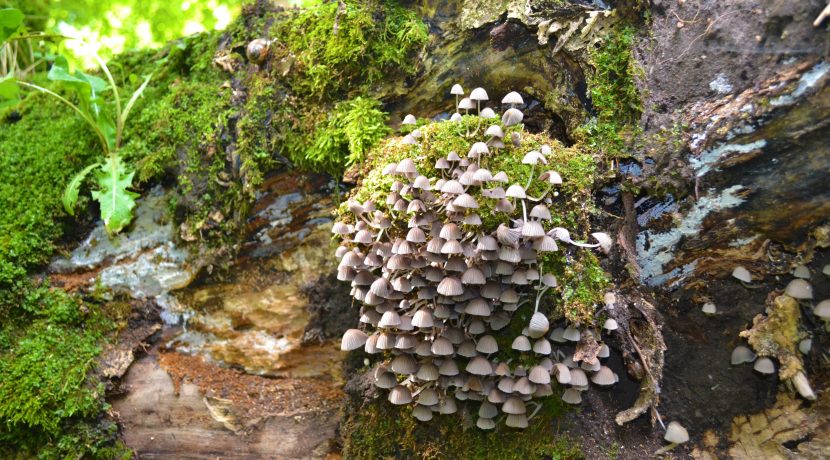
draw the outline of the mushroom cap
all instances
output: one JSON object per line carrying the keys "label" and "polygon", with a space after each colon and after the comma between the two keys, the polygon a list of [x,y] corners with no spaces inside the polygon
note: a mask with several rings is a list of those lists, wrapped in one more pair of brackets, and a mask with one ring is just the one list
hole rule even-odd
{"label": "mushroom cap", "polygon": [[529,214],[531,217],[543,220],[550,220],[552,217],[549,208],[543,204],[538,204],[532,208]]}
{"label": "mushroom cap", "polygon": [[809,280],[811,277],[811,273],[808,267],[802,264],[795,267],[792,273],[794,277]]}
{"label": "mushroom cap", "polygon": [[609,253],[613,245],[613,241],[610,236],[605,233],[601,232],[595,232],[590,235],[596,240],[599,245],[601,251],[605,254]]}
{"label": "mushroom cap", "polygon": [[523,429],[528,427],[528,417],[524,414],[509,414],[505,421],[506,426],[513,428]]}
{"label": "mushroom cap", "polygon": [[383,372],[376,375],[375,382],[375,386],[382,389],[390,389],[395,387],[398,383],[393,373],[389,372]]}
{"label": "mushroom cap", "polygon": [[378,327],[385,328],[391,328],[399,326],[401,323],[400,316],[393,310],[384,312],[378,324]]}
{"label": "mushroom cap", "polygon": [[524,225],[522,227],[522,236],[526,238],[536,238],[545,236],[545,232],[543,226],[539,221],[530,221],[524,222]]}
{"label": "mushroom cap", "polygon": [[472,90],[469,97],[472,100],[480,101],[487,100],[489,99],[487,93],[483,88],[479,87]]}
{"label": "mushroom cap", "polygon": [[451,115],[450,120],[451,121],[455,122],[460,121],[462,120],[462,116],[461,114],[456,112]]}
{"label": "mushroom cap", "polygon": [[820,318],[825,322],[830,321],[830,299],[825,299],[816,305],[813,310],[814,315]]}
{"label": "mushroom cap", "polygon": [[491,313],[491,308],[488,301],[485,299],[480,297],[476,297],[468,302],[464,309],[464,313],[476,316],[489,317]]}
{"label": "mushroom cap", "polygon": [[799,351],[803,354],[809,354],[810,351],[812,347],[812,340],[811,338],[808,338],[801,340],[798,345],[798,347]]}
{"label": "mushroom cap", "polygon": [[481,270],[475,267],[470,267],[465,270],[462,276],[462,284],[469,285],[483,285],[486,283],[486,279],[484,275]]}
{"label": "mushroom cap", "polygon": [[482,142],[475,142],[472,146],[468,154],[469,157],[474,158],[478,157],[481,154],[486,154],[490,153],[486,143]]}
{"label": "mushroom cap", "polygon": [[679,444],[687,442],[689,440],[689,436],[687,430],[681,425],[675,421],[671,421],[667,427],[664,439],[670,443]]}
{"label": "mushroom cap", "polygon": [[748,283],[752,283],[752,277],[749,271],[745,267],[741,266],[737,266],[733,269],[732,276],[735,278],[743,282]]}
{"label": "mushroom cap", "polygon": [[417,121],[414,115],[410,114],[407,114],[404,118],[402,122],[402,125],[413,125],[417,124]]}
{"label": "mushroom cap", "polygon": [[454,199],[453,204],[458,207],[469,209],[475,209],[479,208],[478,202],[470,194],[465,193],[460,195]]}
{"label": "mushroom cap", "polygon": [[580,404],[582,401],[581,392],[574,388],[568,388],[563,392],[562,399],[566,403],[574,405]]}
{"label": "mushroom cap", "polygon": [[420,421],[426,422],[432,420],[433,416],[432,410],[430,408],[420,404],[417,404],[413,409],[412,413],[413,417]]}
{"label": "mushroom cap", "polygon": [[481,117],[485,119],[489,119],[496,118],[496,115],[492,108],[487,107],[482,109],[479,115]]}
{"label": "mushroom cap", "polygon": [[563,335],[564,339],[569,341],[578,342],[581,336],[581,332],[577,329],[571,326],[569,326],[564,330]]}
{"label": "mushroom cap", "polygon": [[575,387],[580,387],[588,385],[588,381],[587,377],[585,373],[582,369],[576,368],[578,369],[570,369],[570,373],[571,379],[570,384]]}
{"label": "mushroom cap", "polygon": [[417,168],[413,160],[409,158],[405,158],[400,161],[396,167],[395,171],[400,174],[412,174],[417,173]]}
{"label": "mushroom cap", "polygon": [[561,327],[558,327],[553,329],[549,337],[555,342],[560,343],[564,343],[568,341],[564,337],[564,333],[565,329]]}
{"label": "mushroom cap", "polygon": [[829,276],[830,276],[830,264],[825,264],[822,270],[822,272],[823,274]]}
{"label": "mushroom cap", "polygon": [[413,374],[417,372],[418,368],[417,363],[411,355],[407,354],[400,354],[395,357],[391,362],[390,367],[395,373],[400,374]]}
{"label": "mushroom cap", "polygon": [[766,357],[761,357],[755,361],[753,369],[762,374],[767,374],[767,375],[775,373],[775,366],[773,362],[770,358]]}
{"label": "mushroom cap", "polygon": [[471,340],[467,340],[460,344],[456,353],[456,354],[463,357],[470,358],[477,356],[476,348],[475,343]]}
{"label": "mushroom cap", "polygon": [[459,102],[458,107],[459,109],[463,109],[467,110],[475,108],[475,105],[470,98],[466,97]]}
{"label": "mushroom cap", "polygon": [[454,348],[451,342],[447,338],[441,337],[437,337],[433,342],[431,347],[431,351],[433,355],[440,356],[451,356],[454,352]]}
{"label": "mushroom cap", "polygon": [[507,197],[524,199],[526,197],[526,193],[524,189],[520,184],[514,184],[507,188],[506,195]]}
{"label": "mushroom cap", "polygon": [[[446,193],[454,195],[459,195],[465,192],[463,185],[459,182],[455,180],[448,180],[441,186],[440,190],[442,193]],[[443,227],[445,227],[448,225],[455,225],[453,224],[448,224]],[[460,235],[455,239],[460,238]],[[442,236],[443,239],[447,237]]]}
{"label": "mushroom cap", "polygon": [[512,343],[511,348],[518,351],[531,351],[531,345],[529,339],[523,335],[518,335]]}
{"label": "mushroom cap", "polygon": [[394,348],[401,350],[407,350],[415,347],[418,343],[418,339],[414,335],[408,334],[401,334],[396,337]]}
{"label": "mushroom cap", "polygon": [[562,185],[563,181],[559,173],[551,170],[552,171],[547,171],[543,173],[539,176],[539,180],[544,181],[552,185]]}
{"label": "mushroom cap", "polygon": [[511,92],[507,93],[504,97],[501,102],[504,104],[525,104],[520,94],[514,91]]}
{"label": "mushroom cap", "polygon": [[534,150],[529,152],[523,157],[522,162],[524,164],[536,165],[541,162],[546,163],[547,162],[543,155],[539,152]]}
{"label": "mushroom cap", "polygon": [[441,364],[439,368],[439,374],[445,376],[455,376],[459,374],[459,370],[456,362],[452,359],[445,359]]}
{"label": "mushroom cap", "polygon": [[813,299],[813,291],[812,287],[809,282],[805,280],[800,278],[796,278],[789,283],[785,289],[785,294],[796,299]]}
{"label": "mushroom cap", "polygon": [[425,406],[430,406],[438,404],[439,400],[437,392],[431,388],[425,388],[418,393],[416,400],[418,404]]}
{"label": "mushroom cap", "polygon": [[469,361],[465,369],[469,373],[474,375],[485,376],[491,375],[493,373],[493,369],[492,365],[489,360],[485,358],[480,356],[476,356]]}
{"label": "mushroom cap", "polygon": [[701,309],[704,314],[711,315],[717,313],[717,308],[715,304],[711,302],[705,302]]}
{"label": "mushroom cap", "polygon": [[463,95],[464,91],[461,85],[459,84],[454,84],[451,89],[450,94],[455,95]]}
{"label": "mushroom cap", "polygon": [[507,414],[513,414],[517,415],[526,413],[526,407],[524,402],[519,398],[515,396],[510,396],[505,402],[502,406],[502,411]]}
{"label": "mushroom cap", "polygon": [[348,329],[344,334],[341,341],[341,350],[345,351],[349,351],[357,349],[364,346],[369,336],[362,331],[355,329]]}
{"label": "mushroom cap", "polygon": [[498,414],[498,408],[494,405],[488,402],[483,402],[480,407],[478,412],[478,416],[483,418],[490,419],[495,418]]}
{"label": "mushroom cap", "polygon": [[455,296],[463,294],[463,288],[460,280],[459,279],[449,276],[443,279],[439,284],[437,288],[437,293],[447,296]]}
{"label": "mushroom cap", "polygon": [[731,354],[731,365],[737,365],[754,361],[756,357],[752,350],[747,347],[742,345],[737,345],[733,350]]}
{"label": "mushroom cap", "polygon": [[516,125],[522,122],[523,118],[523,113],[517,109],[511,108],[503,113],[502,118],[502,124],[507,127],[511,126]]}
{"label": "mushroom cap", "polygon": [[490,354],[498,352],[498,346],[497,342],[493,336],[489,335],[485,335],[478,339],[478,343],[476,345],[476,351],[485,354]]}
{"label": "mushroom cap", "polygon": [[533,352],[542,355],[550,355],[552,350],[550,342],[544,338],[540,338],[534,342],[533,347]]}
{"label": "mushroom cap", "polygon": [[532,315],[528,327],[528,335],[533,338],[538,338],[543,336],[549,329],[550,324],[547,318],[542,312],[537,312]]}
{"label": "mushroom cap", "polygon": [[613,331],[618,329],[618,324],[616,320],[612,318],[608,318],[604,323],[603,325],[603,329],[605,329],[609,331]]}
{"label": "mushroom cap", "polygon": [[489,126],[485,132],[485,136],[492,136],[500,138],[504,137],[504,133],[502,129],[499,125],[493,125]]}
{"label": "mushroom cap", "polygon": [[417,378],[424,381],[436,381],[439,377],[439,373],[437,368],[434,364],[430,363],[423,363],[419,368],[416,374]]}
{"label": "mushroom cap", "polygon": [[614,385],[617,381],[616,375],[611,369],[606,366],[601,366],[599,370],[591,377],[591,381],[596,384],[602,386],[607,386]]}
{"label": "mushroom cap", "polygon": [[542,365],[532,367],[528,375],[528,379],[533,383],[538,384],[550,384],[550,374]]}
{"label": "mushroom cap", "polygon": [[480,418],[482,417],[478,418],[476,422],[476,426],[480,429],[485,430],[489,430],[494,429],[496,425],[494,420],[491,418]]}
{"label": "mushroom cap", "polygon": [[452,414],[457,412],[457,405],[456,401],[454,397],[448,395],[439,402],[439,414]]}
{"label": "mushroom cap", "polygon": [[397,405],[403,405],[412,402],[412,398],[411,393],[407,387],[401,385],[397,385],[391,390],[389,394],[388,399],[392,404]]}
{"label": "mushroom cap", "polygon": [[570,370],[565,364],[559,363],[555,363],[552,373],[556,376],[557,380],[560,384],[569,384],[571,381],[571,375]]}
{"label": "mushroom cap", "polygon": [[505,171],[498,171],[493,177],[493,181],[504,183],[510,182],[509,181],[509,179]]}

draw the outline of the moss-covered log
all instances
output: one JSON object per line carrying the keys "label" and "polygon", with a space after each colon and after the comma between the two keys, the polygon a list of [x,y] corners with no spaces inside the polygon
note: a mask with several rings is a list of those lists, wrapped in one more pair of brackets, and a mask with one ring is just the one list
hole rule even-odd
{"label": "moss-covered log", "polygon": [[[827,262],[829,198],[826,183],[830,159],[825,132],[830,109],[830,69],[826,62],[827,31],[810,24],[821,8],[820,2],[777,2],[749,11],[736,1],[620,2],[616,10],[596,11],[584,1],[465,1],[460,3],[328,2],[311,11],[281,10],[264,1],[250,5],[226,32],[184,38],[160,50],[121,55],[110,65],[119,84],[132,89],[150,72],[154,76],[128,127],[123,153],[138,171],[138,189],[161,183],[176,190],[169,209],[183,239],[199,251],[201,264],[230,263],[241,248],[257,194],[266,178],[287,171],[321,171],[338,176],[351,164],[371,164],[372,149],[406,113],[445,119],[452,111],[451,84],[487,88],[494,100],[513,89],[525,95],[526,128],[561,141],[562,148],[585,153],[592,163],[575,191],[602,206],[581,217],[614,229],[619,245],[605,269],[626,299],[651,298],[658,314],[640,315],[631,301],[627,332],[653,334],[662,327],[667,348],[658,415],[683,421],[705,453],[727,448],[731,420],[772,405],[778,382],[753,376],[751,368],[729,368],[729,353],[770,292],[782,289],[783,282],[766,275],[786,275],[796,263],[806,263],[817,274]],[[80,238],[96,216],[92,205],[75,221],[58,207],[61,190],[68,178],[96,158],[95,139],[73,115],[42,95],[31,94],[19,105],[0,111],[0,282],[3,288],[0,310],[0,394],[30,395],[33,383],[62,391],[68,387],[15,365],[40,357],[58,330],[83,352],[59,358],[57,371],[77,374],[70,396],[55,390],[53,399],[32,396],[33,405],[22,410],[19,398],[2,398],[0,438],[29,446],[50,444],[60,451],[61,439],[90,446],[88,455],[110,456],[114,445],[89,429],[103,408],[95,382],[85,382],[88,359],[125,318],[90,297],[81,304],[30,279],[57,250]],[[659,448],[662,436],[643,418],[624,428],[614,425],[614,415],[633,404],[649,363],[633,347],[612,343],[618,351],[610,365],[623,377],[615,392],[592,395],[581,409],[557,418],[558,408],[538,427],[512,439],[531,457],[571,458],[580,456],[554,436],[567,428],[586,457],[641,458]],[[376,400],[364,401],[365,388],[357,386],[346,408],[342,433],[345,453],[355,457],[453,457],[458,452],[498,453],[492,439],[465,432],[463,424],[420,428]],[[815,388],[826,389],[828,369],[816,350],[801,358]],[[727,277],[738,263],[747,266],[763,289],[748,291]],[[813,337],[813,351],[828,344],[827,334],[809,320],[798,327],[801,334]],[[780,449],[789,449],[825,428],[817,422],[799,438],[782,440]],[[705,300],[723,305],[724,315],[705,318],[698,309]],[[830,295],[827,278],[813,277],[817,299]],[[802,419],[819,419],[826,402],[820,401]],[[437,433],[449,440],[440,446],[431,438]],[[260,48],[248,52],[248,45],[258,38]],[[740,443],[754,442],[750,433]]]}

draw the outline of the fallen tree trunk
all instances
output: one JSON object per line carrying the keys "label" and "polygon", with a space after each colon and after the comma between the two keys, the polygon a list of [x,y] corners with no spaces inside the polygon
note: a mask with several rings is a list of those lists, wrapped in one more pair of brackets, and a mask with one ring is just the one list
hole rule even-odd
{"label": "fallen tree trunk", "polygon": [[[627,309],[615,317],[625,325],[611,362],[623,379],[615,390],[590,396],[577,412],[563,416],[569,435],[588,458],[600,458],[619,446],[618,458],[643,458],[663,446],[659,420],[680,420],[691,432],[696,455],[751,457],[759,451],[770,457],[821,452],[826,434],[828,367],[821,355],[829,340],[820,320],[803,321],[794,340],[813,338],[813,348],[801,358],[819,400],[810,407],[787,395],[786,383],[755,375],[750,366],[730,366],[730,353],[756,314],[762,313],[768,293],[782,291],[794,266],[808,264],[816,300],[830,297],[830,283],[820,270],[830,262],[830,186],[830,152],[826,133],[830,118],[830,66],[827,62],[827,30],[810,24],[822,9],[821,3],[776,1],[750,10],[737,1],[655,2],[640,9],[599,10],[585,2],[481,2],[469,0],[435,8],[407,5],[429,25],[429,43],[408,57],[415,65],[410,73],[384,67],[371,89],[396,126],[407,112],[423,117],[448,117],[454,105],[448,90],[455,83],[486,87],[494,97],[515,89],[525,95],[527,128],[570,144],[591,145],[584,128],[597,113],[594,52],[608,45],[609,35],[623,26],[636,29],[630,78],[637,83],[643,111],[635,123],[616,120],[632,129],[624,136],[626,156],[606,156],[600,144],[597,197],[604,207],[594,217],[619,235],[617,248],[606,267]],[[211,267],[228,256],[265,257],[302,243],[281,236],[320,226],[321,209],[294,211],[301,219],[287,227],[260,218],[275,198],[259,192],[274,185],[266,179],[296,168],[286,147],[291,140],[313,141],[328,112],[356,95],[348,86],[318,100],[298,90],[298,80],[310,70],[301,66],[295,44],[274,42],[262,59],[244,51],[254,39],[267,39],[291,15],[262,2],[247,8],[234,27],[215,41],[202,37],[162,52],[171,86],[148,94],[167,103],[138,107],[145,115],[138,128],[152,131],[168,121],[185,124],[186,136],[163,135],[153,140],[168,151],[159,175],[156,158],[129,144],[148,180],[173,182],[179,194],[177,216],[181,238],[197,249],[195,265]],[[347,389],[351,396],[340,432],[352,455],[374,443],[400,445],[399,456],[419,455],[402,438],[411,432],[391,430],[391,438],[382,440],[357,437],[387,414],[376,402],[367,402],[366,378],[356,373]],[[738,264],[751,270],[754,289],[747,289],[729,276]],[[744,431],[744,417],[761,412],[770,427]],[[331,34],[347,34],[350,23],[337,14]],[[717,316],[702,315],[699,307],[709,301],[719,306]],[[803,427],[797,436],[779,436],[795,424]],[[545,427],[537,435],[552,437],[560,425]],[[204,120],[187,120],[183,115],[204,110]],[[288,113],[282,109],[305,110],[313,106],[318,114]],[[321,185],[320,175],[297,181]],[[800,416],[777,417],[780,410]]]}

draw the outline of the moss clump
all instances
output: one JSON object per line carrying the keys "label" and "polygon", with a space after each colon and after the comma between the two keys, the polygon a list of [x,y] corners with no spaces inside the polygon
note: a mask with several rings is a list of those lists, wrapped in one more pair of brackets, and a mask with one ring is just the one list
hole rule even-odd
{"label": "moss clump", "polygon": [[59,102],[40,94],[28,97],[30,101],[19,109],[0,112],[0,231],[0,288],[9,288],[21,283],[28,270],[47,261],[54,249],[54,242],[63,232],[60,184],[65,184],[76,169],[83,167],[97,152],[96,139],[79,118],[68,114]]}
{"label": "moss clump", "polygon": [[428,39],[428,28],[418,16],[394,1],[384,2],[368,2],[352,0],[338,2],[328,2],[297,12],[290,19],[274,24],[273,35],[296,59],[296,67],[288,85],[297,95],[317,97],[322,100],[332,100],[347,93],[369,89],[375,82],[395,75],[403,76],[413,73],[417,68],[412,53],[422,48]]}
{"label": "moss clump", "polygon": [[[544,171],[552,169],[560,173],[564,181],[550,205],[552,219],[545,227],[564,227],[570,231],[572,238],[586,240],[591,232],[590,219],[597,209],[593,203],[592,191],[597,170],[596,165],[598,156],[579,147],[568,147],[543,135],[524,132],[520,126],[504,128],[506,139],[515,131],[522,135],[522,147],[514,147],[509,141],[505,148],[485,158],[480,165],[494,172],[505,171],[512,182],[525,186],[531,174],[535,178]],[[368,155],[368,161],[357,166],[363,179],[350,197],[361,202],[370,200],[382,205],[395,177],[381,174],[384,167],[405,157],[417,157],[419,174],[440,178],[441,172],[433,168],[435,160],[453,150],[464,156],[474,142],[466,134],[483,131],[489,125],[475,116],[464,116],[460,122],[441,122],[425,124],[419,128],[422,136],[420,144],[415,147],[403,144],[400,138],[393,138],[383,142]],[[546,253],[540,260],[540,271],[553,273],[561,283],[557,290],[544,297],[540,305],[552,317],[565,318],[576,325],[588,325],[592,323],[595,306],[601,300],[610,279],[601,266],[595,254],[589,250],[561,248],[559,252]],[[484,231],[491,231],[506,220],[505,215],[492,209],[493,200],[483,198],[475,190],[474,195],[481,206],[476,212],[482,217]],[[520,163],[523,156],[531,150],[538,150],[544,143],[552,147],[548,165],[534,167]],[[541,196],[546,187],[535,179],[527,191],[529,196]],[[344,202],[339,210],[340,217],[349,220],[348,205]]]}
{"label": "moss clump", "polygon": [[[277,13],[263,35],[274,40],[267,69],[247,77],[251,105],[242,112],[239,124],[241,128],[240,151],[242,158],[277,152],[280,158],[305,170],[327,172],[338,177],[348,165],[361,160],[367,151],[387,133],[387,117],[372,90],[380,80],[404,79],[418,70],[414,54],[424,47],[428,39],[428,28],[418,16],[394,2],[363,2],[348,0],[343,2],[328,2],[302,10]],[[241,19],[231,29],[231,34],[242,47],[253,37],[250,24]],[[245,130],[251,126],[250,135]]]}
{"label": "moss clump", "polygon": [[594,69],[594,73],[588,76],[588,86],[591,99],[596,116],[579,130],[577,137],[593,149],[602,153],[611,160],[629,156],[626,150],[628,142],[639,130],[637,122],[642,111],[642,102],[634,80],[642,71],[637,65],[631,51],[635,35],[635,29],[630,26],[620,26],[604,40],[599,48],[589,50],[589,60]]}
{"label": "moss clump", "polygon": [[546,458],[558,460],[574,460],[584,458],[578,446],[565,436],[555,434],[554,425],[565,409],[557,397],[549,397],[538,401],[543,405],[525,430],[510,429],[498,422],[496,430],[489,432],[475,428],[475,415],[465,412],[466,406],[459,402],[461,415],[436,415],[431,422],[422,423],[413,418],[408,407],[393,406],[384,400],[375,400],[350,409],[349,414],[343,425],[344,441],[343,458],[358,459],[389,459],[396,458],[419,459],[513,459],[522,458],[533,459]]}
{"label": "moss clump", "polygon": [[119,458],[129,451],[115,442],[115,427],[99,425],[99,414],[106,409],[103,386],[91,374],[101,344],[115,328],[115,321],[97,305],[82,302],[60,290],[54,290],[44,286],[29,285],[14,291],[3,291],[0,307],[0,417],[0,455],[5,458],[37,456],[44,458],[70,457],[79,458]]}

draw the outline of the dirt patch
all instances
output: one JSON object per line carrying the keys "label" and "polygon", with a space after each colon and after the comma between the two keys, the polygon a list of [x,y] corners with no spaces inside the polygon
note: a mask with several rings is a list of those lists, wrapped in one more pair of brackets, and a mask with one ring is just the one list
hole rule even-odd
{"label": "dirt patch", "polygon": [[244,373],[238,370],[223,368],[207,362],[200,356],[190,356],[174,352],[161,352],[158,356],[159,365],[170,375],[177,393],[180,391],[183,381],[196,385],[202,393],[208,397],[230,400],[237,411],[237,417],[252,420],[275,415],[291,415],[318,410],[331,410],[337,407],[343,395],[338,382],[324,379],[290,379],[268,378]]}

